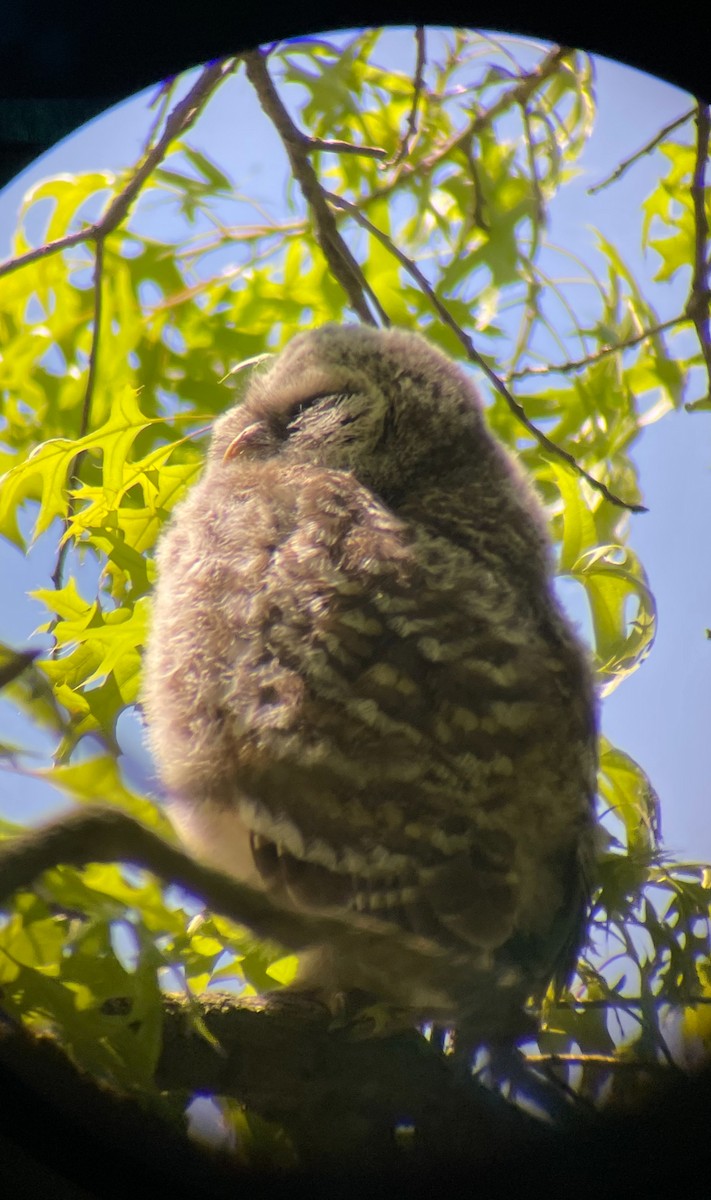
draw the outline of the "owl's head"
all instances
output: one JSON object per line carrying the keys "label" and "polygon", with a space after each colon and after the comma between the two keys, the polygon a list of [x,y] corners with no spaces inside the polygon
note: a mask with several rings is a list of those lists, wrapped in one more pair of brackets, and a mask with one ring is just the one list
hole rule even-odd
{"label": "owl's head", "polygon": [[463,372],[421,336],[398,329],[383,331],[364,326],[327,325],[295,337],[269,367],[251,380],[244,402],[216,422],[210,457],[238,469],[241,462],[276,458],[286,466],[305,463],[352,472],[361,483],[384,495],[397,493],[430,474],[440,478],[465,462],[471,465],[488,441],[476,391]]}

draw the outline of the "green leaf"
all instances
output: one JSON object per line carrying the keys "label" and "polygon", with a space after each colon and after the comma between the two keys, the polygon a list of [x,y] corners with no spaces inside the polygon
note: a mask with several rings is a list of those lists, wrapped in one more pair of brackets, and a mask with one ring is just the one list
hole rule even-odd
{"label": "green leaf", "polygon": [[644,771],[630,756],[610,745],[606,739],[602,739],[599,766],[598,786],[601,797],[622,823],[626,837],[628,852],[633,855],[639,852],[649,857],[656,848],[659,825],[659,799]]}
{"label": "green leaf", "polygon": [[[624,678],[637,668],[651,650],[656,630],[656,605],[642,565],[630,549],[618,546],[604,545],[583,553],[567,573],[583,585],[590,606],[595,642],[596,668],[604,684],[603,694],[609,694]],[[636,610],[633,616],[628,613],[631,601]]]}
{"label": "green leaf", "polygon": [[575,574],[576,567],[583,554],[597,543],[597,531],[594,518],[583,495],[581,477],[570,467],[560,460],[545,456],[549,474],[553,478],[558,489],[563,503],[562,521],[563,525],[563,535],[560,551],[559,570],[562,574],[566,573]]}
{"label": "green leaf", "polygon": [[104,754],[76,764],[64,764],[31,772],[38,778],[44,778],[65,793],[74,801],[80,803],[101,803],[114,804],[171,841],[176,840],[172,827],[163,812],[147,799],[136,795],[123,782],[117,761],[112,755]]}
{"label": "green leaf", "polygon": [[[25,196],[20,213],[20,220],[24,221],[32,207],[41,201],[48,199],[52,201],[51,215],[41,236],[40,244],[45,241],[51,242],[71,232],[77,212],[84,203],[106,189],[113,189],[117,182],[117,175],[110,171],[100,172],[96,171],[72,176],[63,175],[40,181],[31,187]],[[112,198],[107,195],[106,204]],[[95,213],[94,220],[101,214]]]}
{"label": "green leaf", "polygon": [[76,440],[65,438],[52,439],[37,447],[25,461],[12,468],[0,481],[0,533],[21,545],[16,522],[17,507],[25,500],[39,498],[41,503],[31,536],[35,539],[50,526],[55,517],[66,518],[68,513],[68,478],[78,455],[83,452],[101,453],[103,460],[103,482],[106,489],[116,493],[122,485],[127,452],[139,433],[158,420],[148,418],[141,412],[135,390],[126,387],[115,396],[109,418],[100,428]]}

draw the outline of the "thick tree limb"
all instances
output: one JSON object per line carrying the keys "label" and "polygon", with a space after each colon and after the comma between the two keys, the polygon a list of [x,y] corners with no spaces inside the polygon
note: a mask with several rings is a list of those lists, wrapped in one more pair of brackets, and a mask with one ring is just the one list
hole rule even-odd
{"label": "thick tree limb", "polygon": [[[241,1000],[229,995],[207,994],[200,997],[201,1017],[219,1045],[219,1051],[192,1026],[188,1001],[175,995],[166,999],[163,1050],[155,1076],[159,1087],[232,1096],[266,1119],[281,1124],[292,1137],[305,1165],[345,1165],[348,1161],[359,1162],[365,1152],[372,1166],[411,1162],[413,1156],[434,1156],[446,1143],[449,1160],[503,1154],[510,1139],[542,1138],[545,1127],[463,1072],[413,1029],[384,1038],[359,1036],[358,1026],[335,1026],[330,1014],[308,995],[286,991],[257,1000]],[[399,1149],[396,1132],[403,1125],[412,1127],[412,1143]]]}

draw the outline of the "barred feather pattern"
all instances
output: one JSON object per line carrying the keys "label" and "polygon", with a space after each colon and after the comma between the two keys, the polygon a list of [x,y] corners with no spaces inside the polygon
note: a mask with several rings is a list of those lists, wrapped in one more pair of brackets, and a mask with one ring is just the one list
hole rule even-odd
{"label": "barred feather pattern", "polygon": [[[294,338],[271,366],[252,380],[244,401],[216,421],[205,474],[175,511],[159,547],[153,625],[146,655],[144,703],[149,739],[177,828],[196,855],[300,908],[371,913],[393,928],[392,952],[317,947],[305,957],[304,979],[330,993],[358,988],[424,1016],[466,1022],[491,1037],[516,1029],[524,1001],[571,968],[584,924],[594,827],[596,712],[587,654],[554,597],[550,542],[542,508],[518,467],[488,429],[476,391],[462,370],[416,333],[352,326],[325,326]],[[446,955],[437,978],[398,970],[397,945],[401,929],[442,947],[459,967],[448,976]]]}

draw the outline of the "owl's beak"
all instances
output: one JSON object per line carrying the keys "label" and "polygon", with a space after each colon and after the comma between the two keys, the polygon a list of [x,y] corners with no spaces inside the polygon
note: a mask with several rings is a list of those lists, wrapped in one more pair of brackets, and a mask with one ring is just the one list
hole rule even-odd
{"label": "owl's beak", "polygon": [[246,448],[258,441],[263,437],[264,431],[263,425],[259,422],[255,422],[244,429],[234,438],[225,451],[223,458],[223,462],[227,462],[232,460]]}

